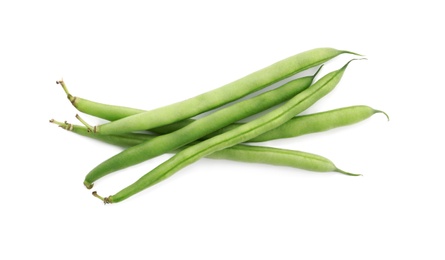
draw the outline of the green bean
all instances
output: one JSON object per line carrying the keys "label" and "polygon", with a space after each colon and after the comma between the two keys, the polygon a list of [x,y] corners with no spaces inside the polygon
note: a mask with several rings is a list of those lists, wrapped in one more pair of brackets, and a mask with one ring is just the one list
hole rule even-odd
{"label": "green bean", "polygon": [[[256,137],[247,141],[248,142],[261,142],[285,138],[295,137],[307,134],[325,131],[330,129],[353,124],[366,119],[376,113],[384,113],[389,120],[388,116],[384,111],[376,110],[368,106],[359,105],[357,106],[353,106],[340,108],[323,112],[306,115],[297,116],[280,126]],[[192,120],[185,120],[180,123],[174,125],[170,125],[154,129],[156,132],[167,133],[173,131],[179,127],[183,127],[194,121]],[[244,124],[242,123],[234,123],[218,130],[200,139],[201,140],[207,139],[220,134],[232,130]]]}
{"label": "green bean", "polygon": [[[291,119],[294,115],[298,114],[306,109],[331,91],[337,85],[349,63],[349,62],[340,69],[327,74],[307,89],[287,102],[282,106],[266,114],[235,129],[196,144],[178,153],[143,176],[135,182],[114,195],[104,198],[97,196],[102,199],[105,203],[115,203],[120,202],[157,183],[169,177],[181,169],[206,156],[223,149],[241,143],[273,129],[281,125]],[[311,162],[317,165],[317,160]]]}
{"label": "green bean", "polygon": [[55,83],[60,84],[67,95],[67,97],[75,108],[81,112],[111,121],[114,121],[126,117],[140,113],[145,112],[144,110],[132,108],[128,107],[105,104],[88,100],[80,97],[74,96],[70,94],[64,81],[60,80]]}
{"label": "green bean", "polygon": [[361,105],[359,106],[353,106],[336,109],[314,114],[298,116],[284,124],[252,139],[248,142],[262,142],[282,138],[286,138],[295,137],[307,134],[320,132],[357,123],[366,119],[377,113],[383,113],[389,121],[389,116],[383,111],[374,109],[368,106]]}
{"label": "green bean", "polygon": [[50,122],[55,124],[64,129],[68,131],[76,133],[76,134],[91,138],[110,144],[126,148],[134,146],[139,144],[145,141],[155,138],[155,136],[150,134],[142,133],[127,133],[115,135],[104,135],[91,133],[86,127],[73,124],[70,124],[66,122],[61,122],[51,119]]}
{"label": "green bean", "polygon": [[96,126],[92,130],[95,132],[100,132],[104,134],[113,134],[144,130],[153,128],[183,120],[221,106],[225,104],[238,99],[297,73],[321,64],[343,53],[356,54],[351,52],[329,48],[317,48],[292,56],[246,76],[240,79],[208,92],[204,93],[192,98],[163,107],[129,116],[123,118],[115,121]]}
{"label": "green bean", "polygon": [[336,167],[333,162],[326,158],[319,155],[300,151],[276,148],[238,144],[213,153],[204,157],[215,159],[223,159],[243,162],[267,164],[279,166],[287,166],[304,170],[318,172],[338,172],[346,175],[355,176],[361,176],[361,174],[357,174],[346,172]]}
{"label": "green bean", "polygon": [[[297,116],[284,124],[276,128],[250,140],[247,142],[261,142],[276,139],[286,138],[299,136],[308,133],[307,131],[314,132],[324,131],[334,127],[340,127],[334,123],[341,123],[347,125],[355,123],[359,120],[363,120],[375,113],[384,113],[389,118],[384,112],[373,109],[367,106],[351,106],[309,115],[307,116]],[[81,105],[79,110],[91,115],[97,116],[103,119],[113,121],[121,118],[139,113],[145,111],[138,109],[99,103],[76,97],[73,98]],[[195,119],[184,119],[184,120],[155,128],[149,130],[158,134],[168,134],[186,126],[195,121]],[[200,139],[206,139],[228,131],[242,125],[242,123],[233,123],[214,132]],[[62,85],[70,100],[74,97],[68,92],[64,81],[59,81]],[[89,111],[92,106],[95,113]],[[329,117],[324,117],[325,113],[329,113]],[[311,129],[307,128],[306,125],[312,125]],[[325,120],[320,120],[321,117]]]}
{"label": "green bean", "polygon": [[[364,105],[348,106],[327,111],[295,117],[278,127],[247,141],[248,142],[261,142],[284,138],[295,137],[308,134],[321,132],[357,123],[362,121],[377,113],[383,113],[389,121],[389,117],[384,111],[378,110]],[[125,148],[131,147],[152,139],[158,136],[148,133],[128,133],[113,135],[92,134],[86,127],[72,124],[59,122],[52,119],[50,122],[54,123],[66,130],[107,143]],[[209,138],[236,128],[243,123],[237,123],[221,129],[225,131],[216,131],[213,135],[205,136]],[[191,146],[187,144],[185,147]]]}
{"label": "green bean", "polygon": [[[266,164],[280,166],[287,166],[310,171],[321,172],[337,172],[353,176],[357,175],[338,169],[331,161],[324,157],[317,155],[300,151],[258,146],[244,145],[238,144],[213,153],[206,156],[206,158],[217,159],[222,159],[242,162]],[[156,138],[153,135],[137,133],[113,135],[99,135],[91,133],[86,127],[72,124],[59,122],[51,119],[50,122],[54,123],[66,130],[84,136],[122,147],[127,148],[138,144],[144,141]],[[192,145],[186,145],[172,152],[176,153]],[[313,161],[319,162],[315,165]]]}
{"label": "green bean", "polygon": [[[280,126],[256,137],[247,141],[248,142],[261,142],[273,140],[300,136],[302,135],[320,132],[357,123],[364,120],[377,113],[383,113],[389,121],[389,117],[384,111],[378,110],[368,106],[362,105],[345,107],[312,114],[297,116]],[[88,137],[97,137],[96,139],[113,144],[113,141],[109,142],[105,139],[112,139],[112,137],[117,136],[127,137],[127,136],[140,138],[142,140],[147,140],[155,137],[147,134],[137,133],[128,133],[117,135],[96,135],[89,133]],[[245,123],[234,123],[200,139],[200,140],[204,140],[228,131],[240,126]],[[186,126],[195,120],[192,119],[182,121],[180,124],[162,129],[162,132],[170,133]],[[142,141],[131,145],[122,145],[128,147],[141,143]],[[144,136],[151,136],[147,139],[144,139]]]}
{"label": "green bean", "polygon": [[127,149],[119,153],[98,165],[86,175],[84,183],[87,188],[92,188],[93,182],[106,175],[115,171],[126,168],[175,149],[200,138],[234,122],[257,113],[288,100],[310,86],[314,76],[308,76],[293,80],[277,88],[232,105],[197,120],[183,128],[169,134],[163,135],[141,144]]}

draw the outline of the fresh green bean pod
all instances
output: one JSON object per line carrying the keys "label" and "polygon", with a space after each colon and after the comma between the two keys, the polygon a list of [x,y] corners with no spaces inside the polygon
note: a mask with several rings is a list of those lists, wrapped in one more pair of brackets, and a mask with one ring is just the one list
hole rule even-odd
{"label": "fresh green bean pod", "polygon": [[289,120],[295,115],[300,113],[333,90],[340,80],[349,62],[340,69],[329,73],[323,77],[307,89],[287,102],[282,106],[272,111],[237,128],[230,131],[198,143],[181,151],[140,178],[135,182],[114,195],[102,199],[106,203],[115,203],[120,202],[157,183],[169,177],[181,169],[204,157],[221,150],[246,141],[275,128],[283,124]]}
{"label": "fresh green bean pod", "polygon": [[69,92],[65,83],[62,79],[61,81],[56,81],[56,83],[61,85],[66,94],[68,99],[77,110],[81,112],[111,121],[114,121],[126,117],[140,113],[145,112],[144,110],[122,106],[111,105],[97,102],[86,99],[80,97],[74,96]]}
{"label": "fresh green bean pod", "polygon": [[358,106],[351,106],[318,113],[307,115],[298,116],[284,124],[252,139],[248,142],[262,142],[277,139],[295,137],[307,134],[321,132],[340,127],[357,123],[366,119],[377,113],[384,113],[389,120],[388,116],[384,111],[376,110],[368,106],[360,105]]}
{"label": "fresh green bean pod", "polygon": [[[218,159],[222,159],[242,162],[266,164],[280,166],[286,166],[310,171],[321,172],[338,172],[349,175],[357,175],[340,170],[336,167],[333,162],[324,157],[306,152],[284,149],[259,146],[255,146],[238,144],[210,154],[205,158]],[[149,134],[134,133],[130,134],[108,135],[98,135],[90,132],[86,127],[82,126],[59,122],[54,120],[49,121],[56,124],[64,129],[75,133],[84,136],[125,148],[133,146],[156,137]],[[172,152],[176,153],[197,143],[184,146]],[[319,162],[316,164],[312,163],[315,161]]]}
{"label": "fresh green bean pod", "polygon": [[[94,127],[94,132],[100,132],[104,134],[115,134],[150,129],[169,124],[186,119],[221,106],[235,100],[254,92],[297,73],[321,64],[343,53],[356,54],[351,52],[329,48],[317,48],[292,56],[246,76],[240,79],[213,90],[189,99],[156,109],[140,113]],[[95,114],[95,111],[89,110],[90,113]]]}
{"label": "fresh green bean pod", "polygon": [[155,136],[147,133],[129,133],[114,135],[107,135],[95,134],[88,130],[86,127],[73,124],[70,124],[66,122],[61,122],[51,119],[50,122],[55,124],[64,129],[68,131],[73,132],[79,135],[91,138],[100,141],[110,144],[126,148],[134,146],[139,144],[145,141],[155,138]]}
{"label": "fresh green bean pod", "polygon": [[246,145],[238,144],[213,153],[204,157],[206,158],[231,160],[240,162],[259,163],[280,166],[287,166],[300,169],[317,172],[337,172],[353,176],[359,176],[360,174],[349,173],[337,168],[332,161],[319,155],[300,151],[276,148],[259,146]]}
{"label": "fresh green bean pod", "polygon": [[[382,113],[386,115],[389,121],[388,115],[385,112],[371,108],[372,107],[361,105],[340,108],[323,112],[306,115],[296,116],[287,122],[280,126],[256,137],[249,140],[246,142],[261,142],[285,138],[295,137],[307,134],[320,132],[357,123],[366,119],[377,113]],[[168,133],[174,131],[191,123],[193,119],[182,121],[179,123],[154,129],[155,132]],[[207,139],[231,130],[243,125],[243,123],[234,123],[218,130],[209,135],[205,136],[201,140]]]}
{"label": "fresh green bean pod", "polygon": [[[262,142],[277,139],[294,137],[310,133],[325,131],[337,127],[350,125],[366,119],[376,113],[383,113],[389,118],[387,114],[382,111],[374,109],[368,106],[351,106],[309,115],[296,116],[284,124],[274,129],[256,137],[247,142]],[[79,100],[83,111],[89,114],[90,109],[94,107],[95,116],[111,121],[123,118],[123,117],[132,115],[145,111],[138,109],[99,103],[75,97],[75,100]],[[184,127],[195,121],[195,119],[184,119],[184,120],[163,126],[151,129],[149,130],[158,134],[168,134]],[[200,139],[207,139],[236,128],[243,123],[233,123],[214,132]],[[69,98],[74,98],[68,92],[64,83],[61,80],[60,82],[66,91]],[[329,117],[324,116],[329,114]],[[311,126],[310,128],[306,126]]]}
{"label": "fresh green bean pod", "polygon": [[[294,117],[290,120],[282,125],[246,142],[260,142],[273,140],[277,139],[293,137],[325,131],[332,129],[354,124],[362,121],[377,113],[383,113],[389,120],[389,116],[383,111],[379,110],[363,105],[352,106],[340,108],[323,112]],[[69,131],[110,144],[126,148],[131,147],[152,139],[158,136],[147,133],[129,133],[113,135],[92,134],[86,127],[77,125],[59,122],[54,120],[49,120],[62,128]],[[223,128],[224,132],[216,131],[219,134],[234,129],[243,124],[239,123],[234,127],[229,127]],[[211,135],[209,138],[218,134]]]}
{"label": "fresh green bean pod", "polygon": [[314,76],[308,76],[293,80],[277,88],[219,110],[195,121],[187,126],[169,134],[163,135],[133,147],[127,149],[119,153],[98,165],[86,175],[84,183],[87,188],[92,188],[93,182],[106,175],[113,172],[142,162],[183,146],[232,123],[265,110],[288,100],[307,88],[311,85]]}
{"label": "fresh green bean pod", "polygon": [[[366,119],[377,113],[382,113],[386,115],[389,120],[388,115],[382,111],[374,109],[368,106],[359,105],[357,106],[351,106],[308,115],[296,116],[284,124],[263,134],[249,140],[246,142],[263,142],[278,139],[295,137],[307,134],[321,132],[340,127],[357,123]],[[215,132],[209,136],[205,136],[208,138],[234,129],[240,125],[232,124]]]}

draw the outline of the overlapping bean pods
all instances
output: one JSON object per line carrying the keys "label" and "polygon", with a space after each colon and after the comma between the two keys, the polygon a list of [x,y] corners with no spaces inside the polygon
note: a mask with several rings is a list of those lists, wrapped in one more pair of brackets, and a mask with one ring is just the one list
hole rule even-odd
{"label": "overlapping bean pods", "polygon": [[[263,88],[297,73],[321,64],[341,54],[357,54],[352,52],[330,48],[319,48],[303,52],[287,58],[221,87],[186,100],[156,109],[128,116],[118,120],[98,126],[94,127],[94,132],[99,132],[103,134],[114,134],[149,129],[165,125],[186,119],[221,106],[230,102],[238,99]],[[82,111],[83,106],[91,105],[85,99],[81,105],[81,100],[68,95],[68,97],[77,108]],[[89,112],[93,115],[99,115],[103,112],[89,109]]]}
{"label": "overlapping bean pods", "polygon": [[198,139],[232,123],[265,110],[281,103],[289,99],[309,87],[313,80],[313,76],[308,76],[293,80],[275,89],[266,92],[259,95],[224,108],[197,120],[186,126],[178,130],[168,134],[162,135],[133,147],[128,148],[103,162],[90,171],[85,177],[84,184],[87,188],[91,188],[96,180],[108,174],[145,161],[180,147]]}
{"label": "overlapping bean pods", "polygon": [[[268,164],[280,166],[287,166],[317,172],[326,172],[331,171],[353,176],[359,175],[340,170],[328,159],[322,156],[300,151],[245,144],[299,136],[323,131],[357,123],[366,119],[376,113],[382,113],[389,118],[385,112],[363,105],[346,107],[308,115],[298,115],[334,89],[342,77],[351,60],[341,68],[326,74],[314,83],[312,82],[318,71],[312,76],[298,78],[269,91],[245,100],[227,106],[198,119],[194,116],[222,106],[307,69],[317,66],[341,54],[359,55],[353,52],[329,48],[317,48],[287,58],[226,85],[186,100],[151,110],[145,110],[100,103],[71,95],[68,90],[64,81],[57,81],[63,88],[72,104],[81,112],[110,121],[111,122],[92,127],[80,117],[76,116],[85,126],[81,126],[50,120],[64,129],[88,137],[125,148],[124,150],[95,167],[86,175],[84,183],[87,188],[91,188],[96,180],[110,173],[136,164],[165,153],[176,153],[172,157],[150,171],[135,182],[113,195],[106,197],[102,197],[93,191],[94,196],[102,200],[105,204],[120,202],[169,177],[181,169],[202,158],[224,159],[243,162]],[[283,105],[255,119],[242,123],[238,121],[279,104]]]}
{"label": "overlapping bean pods", "polygon": [[[283,124],[289,120],[295,115],[303,111],[334,89],[337,84],[340,80],[349,63],[349,62],[340,69],[329,73],[320,79],[310,87],[294,97],[279,108],[232,130],[196,144],[181,151],[143,176],[135,182],[114,195],[104,198],[97,196],[103,199],[104,203],[116,203],[122,201],[147,188],[169,177],[181,169],[205,156],[228,147],[241,143],[273,129]],[[311,162],[316,165],[317,161]]]}
{"label": "overlapping bean pods", "polygon": [[[329,160],[321,156],[299,151],[266,147],[244,145],[238,144],[210,154],[206,158],[231,160],[245,162],[251,162],[291,167],[313,171],[325,172],[334,171],[350,174],[339,169]],[[248,141],[249,142],[258,142],[276,139],[292,137],[319,132],[352,124],[362,121],[377,113],[383,113],[387,116],[383,111],[377,110],[367,106],[351,106],[323,112],[296,117],[276,128]],[[80,135],[125,148],[132,147],[157,136],[146,133],[128,133],[113,135],[99,135],[91,133],[86,127],[53,120],[50,120],[64,129]],[[196,142],[184,146],[172,152],[177,152],[195,144]],[[320,163],[313,165],[311,159],[318,160]],[[337,120],[330,120],[334,118]]]}

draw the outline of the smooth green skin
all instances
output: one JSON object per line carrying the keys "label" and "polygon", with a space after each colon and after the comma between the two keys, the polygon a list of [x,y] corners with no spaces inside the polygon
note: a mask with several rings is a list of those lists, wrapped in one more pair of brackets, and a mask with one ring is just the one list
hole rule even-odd
{"label": "smooth green skin", "polygon": [[248,141],[251,142],[262,142],[277,139],[294,137],[312,133],[323,132],[335,128],[354,124],[364,120],[376,113],[382,113],[386,115],[389,121],[388,115],[382,111],[374,109],[368,106],[361,105],[357,106],[353,106],[336,109],[310,115],[299,116],[276,128]]}
{"label": "smooth green skin", "polygon": [[345,53],[356,54],[351,52],[329,48],[317,48],[292,56],[246,76],[240,79],[221,87],[186,100],[152,110],[140,113],[94,127],[94,131],[103,134],[116,134],[150,129],[169,124],[186,119],[218,107],[247,95],[295,74],[310,68],[321,64],[341,54]]}
{"label": "smooth green skin", "polygon": [[[368,118],[377,113],[382,113],[386,115],[389,121],[388,115],[384,112],[364,105],[351,106],[340,108],[323,112],[294,117],[289,121],[278,127],[247,141],[248,142],[260,142],[300,136],[302,135],[321,132],[336,128],[342,127],[360,122]],[[89,132],[87,128],[83,126],[57,122],[58,125],[66,130],[74,132],[80,135],[92,138],[104,142],[126,148],[134,146],[156,137],[156,135],[152,135],[148,133],[129,133],[114,135],[108,135],[96,134]],[[232,125],[224,128],[224,133],[243,124],[237,124],[236,126]]]}
{"label": "smooth green skin", "polygon": [[[206,156],[206,158],[217,159],[223,159],[242,162],[267,164],[279,166],[287,166],[310,171],[321,172],[330,172],[334,171],[346,173],[340,170],[327,158],[317,155],[300,151],[258,146],[244,145],[238,144],[213,153]],[[155,136],[146,134],[132,134],[110,135],[99,135],[88,132],[87,127],[62,123],[57,123],[62,127],[77,134],[98,140],[125,148],[130,147],[151,139],[155,138]],[[176,153],[192,145],[185,145],[172,153]]]}
{"label": "smooth green skin", "polygon": [[356,175],[354,174],[350,174],[338,169],[333,162],[326,158],[318,155],[300,151],[275,148],[270,147],[256,146],[238,144],[213,153],[204,157],[215,159],[224,159],[242,162],[257,163],[267,164],[279,166],[287,166],[315,172],[339,172],[350,175]]}
{"label": "smooth green skin", "polygon": [[[364,120],[376,113],[385,113],[374,109],[368,106],[360,105],[358,106],[351,106],[308,115],[297,116],[280,126],[256,137],[247,141],[248,142],[263,142],[278,139],[295,137],[307,134],[325,131],[330,129],[353,124]],[[190,119],[191,120],[185,120],[175,124],[155,129],[156,132],[167,133],[170,131],[174,131],[191,123],[194,120]],[[203,139],[207,139],[236,128],[244,124],[242,123],[234,123],[202,138]]]}
{"label": "smooth green skin", "polygon": [[[381,111],[373,109],[367,106],[351,106],[309,115],[297,116],[277,128],[267,132],[248,141],[249,142],[262,142],[277,139],[294,137],[310,133],[325,131],[329,129],[356,123],[369,117],[375,113],[385,113]],[[143,112],[145,110],[99,103],[76,97],[76,107],[82,112],[102,118],[111,121],[120,119],[124,117]],[[159,134],[168,134],[184,127],[195,121],[195,119],[186,119],[181,121],[171,124],[152,129],[149,131]],[[218,130],[202,138],[207,139],[233,129],[244,123],[234,123]],[[311,128],[307,128],[306,125],[311,125]]]}
{"label": "smooth green skin", "polygon": [[183,128],[169,134],[163,135],[141,144],[127,149],[103,162],[90,171],[86,176],[84,183],[87,188],[91,188],[94,181],[110,173],[145,161],[173,150],[194,141],[219,129],[237,121],[265,110],[288,100],[309,87],[313,81],[313,76],[309,76],[293,80],[277,88],[219,110],[207,116],[197,120]]}
{"label": "smooth green skin", "polygon": [[[237,128],[199,143],[183,150],[178,153],[143,176],[135,182],[117,193],[104,199],[104,203],[115,203],[120,202],[157,183],[169,177],[181,169],[204,157],[221,150],[246,141],[275,128],[283,124],[289,120],[295,115],[303,111],[334,89],[340,80],[349,62],[340,69],[327,74],[307,89],[287,102],[282,106],[264,115]],[[317,160],[312,162],[317,165]]]}
{"label": "smooth green skin", "polygon": [[68,93],[68,98],[76,109],[81,112],[95,116],[106,120],[113,121],[144,112],[147,111],[128,107],[110,105],[96,102],[81,98],[72,96]]}

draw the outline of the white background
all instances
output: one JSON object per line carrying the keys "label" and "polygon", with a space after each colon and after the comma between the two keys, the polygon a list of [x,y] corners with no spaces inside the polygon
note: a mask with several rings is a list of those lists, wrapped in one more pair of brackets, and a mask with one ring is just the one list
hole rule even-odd
{"label": "white background", "polygon": [[[2,121],[1,219],[0,223],[1,259],[278,259],[445,259],[444,215],[443,123],[443,46],[443,13],[438,1],[368,1],[275,1],[226,1],[216,4],[209,1],[145,1],[2,1],[0,5],[0,81]],[[304,113],[317,112],[345,106],[362,104],[386,111],[392,117],[388,123],[381,113],[357,125],[303,137],[264,143],[271,146],[307,151],[325,156],[347,171],[362,173],[364,177],[350,177],[335,173],[315,173],[289,168],[204,159],[186,168],[165,181],[121,203],[105,206],[81,185],[85,174],[100,162],[119,152],[120,148],[107,145],[66,132],[47,122],[52,118],[77,123],[74,110],[56,81],[63,77],[73,95],[100,102],[149,109],[169,104],[221,86],[284,58],[317,47],[330,47],[362,53],[369,59],[352,63],[337,88]],[[95,188],[103,196],[114,194],[169,157],[164,155],[137,166],[113,174],[97,182]],[[323,73],[339,68],[349,57],[345,56],[328,63]],[[102,123],[98,119],[83,115],[92,124]]]}

